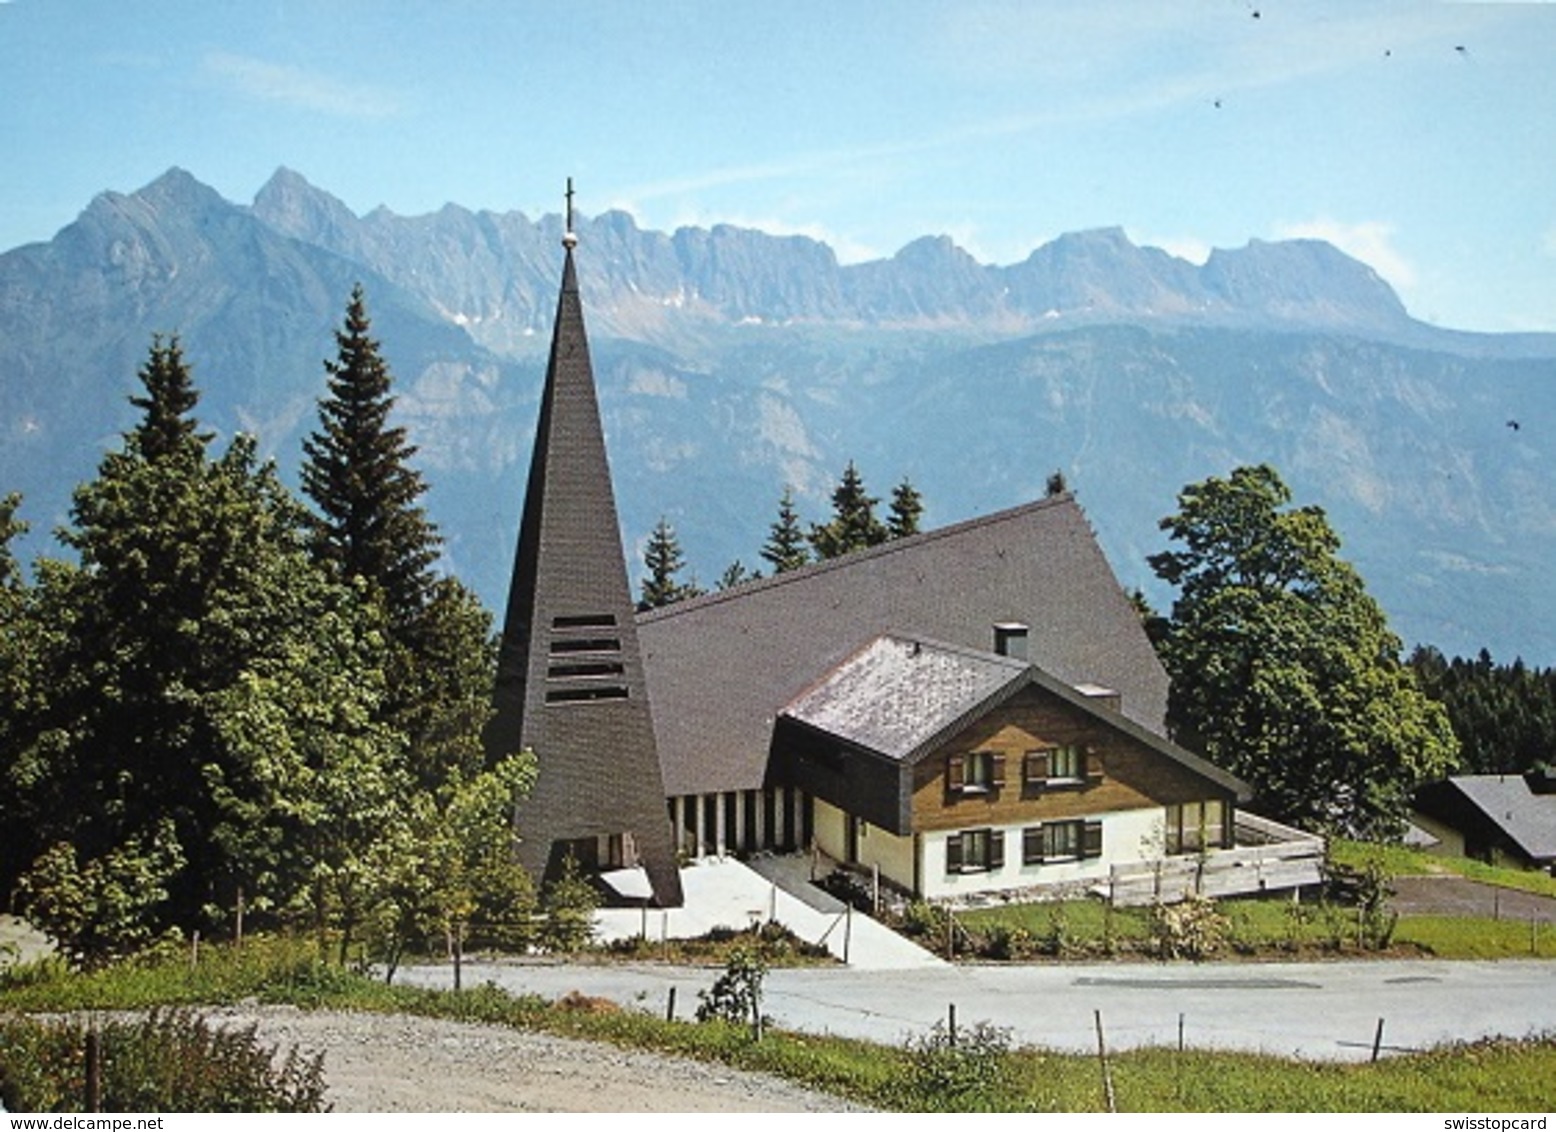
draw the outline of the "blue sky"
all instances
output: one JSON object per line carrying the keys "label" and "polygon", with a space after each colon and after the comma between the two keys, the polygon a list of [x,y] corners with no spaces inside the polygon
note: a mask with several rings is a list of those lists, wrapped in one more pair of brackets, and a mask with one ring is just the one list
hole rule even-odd
{"label": "blue sky", "polygon": [[80,0],[0,0],[0,249],[49,238],[102,190],[134,191],[174,164],[245,204],[280,164],[293,168],[358,211],[428,212],[451,200],[476,209],[558,212],[565,176],[576,178],[580,212],[627,208],[647,228],[728,222],[823,238],[847,262],[889,255],[918,235],[946,233],[985,262],[1012,263],[1061,232],[1121,224],[1134,240],[1193,258],[1255,239],[1321,235],[1368,262],[1397,288],[1413,315],[1444,325],[1481,330],[1556,329],[1556,5],[1286,0],[1109,3],[1104,0],[800,0],[496,2]]}

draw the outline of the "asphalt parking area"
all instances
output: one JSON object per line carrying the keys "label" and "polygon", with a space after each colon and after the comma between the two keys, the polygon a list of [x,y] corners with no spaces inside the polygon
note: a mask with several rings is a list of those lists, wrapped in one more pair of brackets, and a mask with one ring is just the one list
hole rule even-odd
{"label": "asphalt parking area", "polygon": [[1401,915],[1479,916],[1528,922],[1532,920],[1556,924],[1556,898],[1486,884],[1454,876],[1408,876],[1395,878],[1392,883],[1395,892],[1390,905]]}

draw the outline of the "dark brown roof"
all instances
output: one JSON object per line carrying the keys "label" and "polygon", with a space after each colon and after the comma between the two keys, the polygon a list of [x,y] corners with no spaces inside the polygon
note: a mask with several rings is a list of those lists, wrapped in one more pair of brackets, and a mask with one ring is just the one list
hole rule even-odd
{"label": "dark brown roof", "polygon": [[1069,496],[1057,496],[639,615],[638,622],[666,790],[673,795],[757,788],[763,784],[775,716],[790,700],[874,637],[895,632],[988,651],[996,623],[1022,622],[1029,626],[1028,659],[1065,685],[1096,682],[1120,693],[1123,715],[1160,736],[1165,715],[1168,680],[1127,597],[1117,583],[1081,510]]}
{"label": "dark brown roof", "polygon": [[495,757],[531,747],[537,756],[536,784],[517,808],[520,862],[536,877],[545,871],[559,842],[632,832],[659,904],[680,905],[682,898],[653,725],[576,278],[571,243],[567,251],[503,631],[487,748]]}

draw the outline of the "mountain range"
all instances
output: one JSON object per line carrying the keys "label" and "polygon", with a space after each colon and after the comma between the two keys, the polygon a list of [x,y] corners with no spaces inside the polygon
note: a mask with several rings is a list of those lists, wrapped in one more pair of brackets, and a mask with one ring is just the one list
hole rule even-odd
{"label": "mountain range", "polygon": [[[698,580],[710,586],[735,558],[752,569],[786,484],[810,521],[826,519],[828,493],[850,459],[880,497],[906,476],[924,493],[930,526],[1034,498],[1059,469],[1086,509],[1121,581],[1165,605],[1144,557],[1166,546],[1156,526],[1185,484],[1255,461],[1276,465],[1301,503],[1320,503],[1404,642],[1556,662],[1556,604],[1548,598],[1544,571],[1556,555],[1556,488],[1551,475],[1556,409],[1556,335],[1470,335],[1417,322],[1377,273],[1323,241],[1252,242],[1194,265],[1108,229],[1066,234],[1009,266],[984,265],[943,235],[914,240],[889,259],[842,265],[825,243],[724,225],[657,233],[616,211],[576,219],[579,275],[629,556],[662,515],[671,521]],[[473,211],[454,205],[414,218],[379,209],[361,216],[293,171],[279,169],[248,206],[234,203],[177,168],[132,194],[103,192],[51,240],[0,253],[0,492],[21,490],[34,533],[24,550],[53,552],[46,533],[67,519],[70,493],[135,419],[128,400],[154,334],[178,333],[202,394],[200,418],[219,433],[252,432],[292,477],[324,387],[324,371],[352,284],[361,281],[429,491],[428,506],[446,538],[446,565],[500,609],[510,564],[560,271],[561,217]]]}

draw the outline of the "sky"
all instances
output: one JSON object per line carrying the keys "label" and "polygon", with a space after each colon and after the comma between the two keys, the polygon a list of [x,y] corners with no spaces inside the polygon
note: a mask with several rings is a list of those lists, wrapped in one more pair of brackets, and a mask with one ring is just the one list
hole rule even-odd
{"label": "sky", "polygon": [[572,0],[566,4],[505,0],[194,0],[0,0],[0,250],[50,238],[102,191],[134,192],[174,165],[245,204],[278,167],[287,165],[361,214],[381,205],[410,216],[454,202],[479,211],[560,212],[565,178],[575,178],[580,213],[627,209],[647,229],[730,223],[823,239],[845,263],[889,256],[918,236],[946,234],[985,263],[1012,264],[1063,232],[1121,225],[1132,239],[1194,260],[1257,239],[1324,237],[1376,269],[1419,319],[1466,330],[1556,330],[1556,4],[1345,0],[706,0]]}

